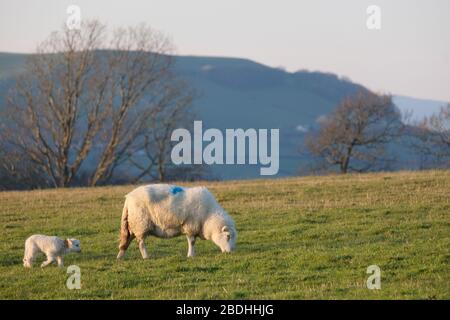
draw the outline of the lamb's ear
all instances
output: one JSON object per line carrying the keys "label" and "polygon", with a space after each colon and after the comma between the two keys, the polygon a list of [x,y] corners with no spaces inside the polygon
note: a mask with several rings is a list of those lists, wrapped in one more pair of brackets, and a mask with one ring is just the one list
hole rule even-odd
{"label": "lamb's ear", "polygon": [[69,239],[65,239],[64,242],[66,248],[69,248],[71,244],[71,240]]}
{"label": "lamb's ear", "polygon": [[229,230],[228,226],[223,226],[222,228],[222,232],[229,232]]}

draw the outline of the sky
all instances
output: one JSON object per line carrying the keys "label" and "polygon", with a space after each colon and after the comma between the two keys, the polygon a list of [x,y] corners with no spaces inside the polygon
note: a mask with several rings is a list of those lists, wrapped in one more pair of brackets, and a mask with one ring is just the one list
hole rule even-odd
{"label": "sky", "polygon": [[[202,55],[247,58],[274,67],[282,67],[289,71],[305,69],[335,73],[362,84],[375,91],[435,100],[450,101],[450,0],[444,0],[276,0],[128,0],[124,1],[108,0],[1,0],[0,5],[0,52],[33,52],[39,42],[45,39],[51,31],[60,29],[68,17],[67,7],[72,4],[80,6],[82,19],[97,18],[112,27],[134,25],[144,22],[170,36],[176,47],[176,53],[182,55]],[[369,5],[377,5],[381,10],[381,30],[369,30],[365,24],[369,16],[366,11]]]}

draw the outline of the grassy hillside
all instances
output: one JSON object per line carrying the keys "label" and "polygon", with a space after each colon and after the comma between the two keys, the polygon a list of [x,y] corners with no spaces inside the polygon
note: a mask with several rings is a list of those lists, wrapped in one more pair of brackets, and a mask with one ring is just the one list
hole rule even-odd
{"label": "grassy hillside", "polygon": [[[45,299],[49,298],[94,299],[252,299],[323,299],[327,298],[346,299],[352,298],[373,299],[437,299],[450,298],[450,171],[428,171],[416,173],[392,173],[340,176],[297,178],[278,180],[206,183],[220,202],[235,219],[239,233],[237,252],[223,255],[211,242],[197,241],[197,258],[186,259],[187,245],[184,237],[165,240],[148,237],[146,243],[152,258],[146,261],[141,259],[135,242],[131,245],[124,261],[116,261],[119,222],[124,194],[132,190],[132,186],[24,192],[0,192],[0,215],[2,234],[0,245],[0,299]],[[81,268],[82,289],[70,291],[64,286],[67,278],[66,270],[55,267],[26,269],[22,267],[23,244],[26,237],[34,233],[77,237],[82,241],[83,253],[66,256],[66,267],[74,263]],[[366,267],[377,264],[382,271],[381,290],[367,290],[366,285]]]}

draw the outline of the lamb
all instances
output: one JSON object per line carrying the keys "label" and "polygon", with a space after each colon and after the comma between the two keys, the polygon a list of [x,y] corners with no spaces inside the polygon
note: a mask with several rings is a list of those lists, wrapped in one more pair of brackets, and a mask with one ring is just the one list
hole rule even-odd
{"label": "lamb", "polygon": [[47,260],[42,263],[40,267],[45,267],[56,261],[59,268],[64,266],[63,261],[65,254],[72,252],[81,252],[80,241],[76,239],[66,239],[64,240],[56,236],[36,235],[32,235],[25,241],[25,252],[23,260],[24,267],[32,267],[33,262],[37,255],[42,252],[47,256]]}
{"label": "lamb", "polygon": [[136,238],[143,259],[148,259],[148,255],[144,240],[147,235],[151,235],[162,238],[171,238],[182,234],[186,235],[188,242],[188,257],[193,257],[195,253],[194,248],[196,238],[211,240],[224,252],[232,252],[236,246],[237,233],[233,220],[217,202],[212,194],[204,187],[197,187],[187,188],[165,184],[154,184],[139,187],[126,195],[121,221],[120,241],[117,259],[122,259],[132,240]]}

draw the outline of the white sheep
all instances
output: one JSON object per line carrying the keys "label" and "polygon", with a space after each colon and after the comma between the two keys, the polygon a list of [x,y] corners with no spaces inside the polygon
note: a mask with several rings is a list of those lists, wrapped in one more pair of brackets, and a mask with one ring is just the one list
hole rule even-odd
{"label": "white sheep", "polygon": [[178,186],[163,184],[155,184],[138,187],[126,196],[121,222],[121,232],[118,259],[122,259],[133,237],[137,240],[142,257],[147,260],[148,256],[144,241],[145,237],[149,234],[161,238],[170,238],[183,234],[187,236],[188,244],[188,257],[194,257],[194,246],[196,237],[213,241],[224,252],[230,252],[235,249],[237,234],[233,220],[217,202],[212,194],[204,187],[183,188]]}
{"label": "white sheep", "polygon": [[64,240],[56,236],[36,235],[32,235],[25,241],[25,251],[23,261],[25,267],[32,267],[33,261],[39,253],[44,253],[48,259],[41,264],[41,267],[45,267],[53,262],[57,262],[58,267],[63,267],[63,261],[65,254],[72,252],[81,252],[80,241],[76,239],[66,239]]}

